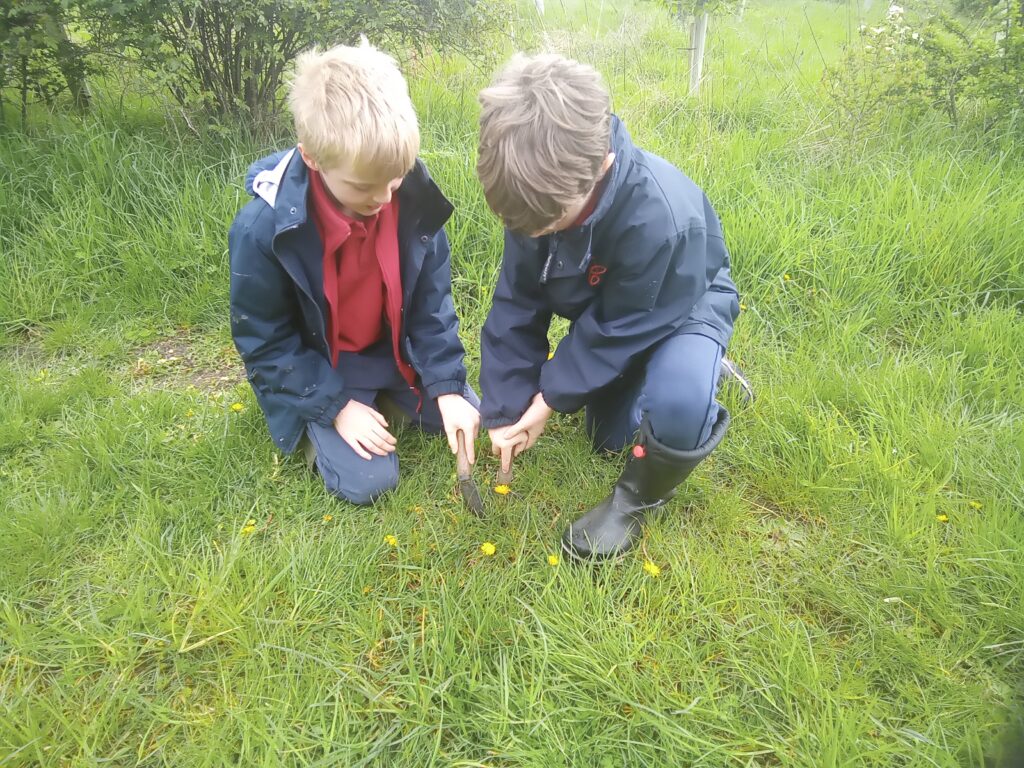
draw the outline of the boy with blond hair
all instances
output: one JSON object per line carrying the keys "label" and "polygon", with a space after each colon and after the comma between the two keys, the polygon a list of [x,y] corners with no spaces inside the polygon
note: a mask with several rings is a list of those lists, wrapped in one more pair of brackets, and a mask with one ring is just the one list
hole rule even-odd
{"label": "boy with blond hair", "polygon": [[445,431],[453,453],[462,432],[471,458],[479,425],[478,400],[468,385],[451,293],[449,244],[443,227],[453,210],[418,158],[420,132],[407,87],[393,59],[367,44],[304,53],[296,62],[289,95],[298,145],[252,164],[245,185],[254,198],[237,214],[229,234],[231,271],[230,300],[232,334],[275,444],[288,454],[302,445],[332,494],[358,504],[368,504],[398,483],[397,443],[385,410],[433,432]]}
{"label": "boy with blond hair", "polygon": [[[568,527],[562,539],[564,552],[578,559],[607,558],[625,553],[637,543],[643,522],[723,439],[730,416],[714,399],[723,358],[740,306],[719,221],[706,196],[690,179],[666,161],[635,146],[622,122],[610,112],[610,97],[595,69],[558,55],[516,56],[481,94],[479,173],[488,204],[506,225],[503,263],[483,332],[481,377],[483,422],[505,469],[513,456],[533,446],[553,411],[586,410],[586,426],[596,449],[618,451],[633,442],[621,474],[609,495]],[[552,313],[571,320],[570,330],[550,358],[547,335]]]}

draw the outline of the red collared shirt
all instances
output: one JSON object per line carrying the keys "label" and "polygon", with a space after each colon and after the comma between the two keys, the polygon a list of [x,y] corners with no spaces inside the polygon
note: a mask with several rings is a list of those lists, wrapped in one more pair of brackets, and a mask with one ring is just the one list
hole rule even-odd
{"label": "red collared shirt", "polygon": [[414,386],[415,372],[401,357],[399,339],[401,325],[402,291],[397,230],[399,201],[395,198],[374,215],[360,219],[346,215],[330,195],[319,173],[310,170],[310,200],[314,219],[324,245],[323,256],[324,291],[328,310],[327,331],[333,365],[337,365],[339,352],[360,352],[380,340],[387,322],[391,329],[392,348],[398,368],[410,386]]}

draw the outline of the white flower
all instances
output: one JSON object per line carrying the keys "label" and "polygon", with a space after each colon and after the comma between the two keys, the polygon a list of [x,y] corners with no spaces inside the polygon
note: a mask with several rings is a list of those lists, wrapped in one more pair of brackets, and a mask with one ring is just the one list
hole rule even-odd
{"label": "white flower", "polygon": [[895,4],[891,4],[889,8],[887,14],[887,18],[892,18],[900,16],[904,13],[904,9],[900,6]]}

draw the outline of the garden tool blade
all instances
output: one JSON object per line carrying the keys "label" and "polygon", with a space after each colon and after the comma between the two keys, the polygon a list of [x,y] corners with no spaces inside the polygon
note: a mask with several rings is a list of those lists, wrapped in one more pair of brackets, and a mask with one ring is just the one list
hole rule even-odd
{"label": "garden tool blade", "polygon": [[458,449],[457,454],[457,476],[460,492],[467,507],[474,515],[482,516],[484,509],[483,501],[478,488],[473,480],[465,444],[465,439],[461,430],[457,434]]}

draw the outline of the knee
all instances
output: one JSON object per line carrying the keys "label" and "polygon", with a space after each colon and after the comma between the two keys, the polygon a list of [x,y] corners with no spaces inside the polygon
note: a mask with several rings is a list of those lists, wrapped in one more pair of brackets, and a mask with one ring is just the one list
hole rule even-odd
{"label": "knee", "polygon": [[711,379],[710,375],[698,375],[688,372],[665,386],[657,388],[647,394],[645,405],[646,414],[655,437],[670,447],[682,450],[691,450],[701,444],[717,410],[712,391],[708,384]]}
{"label": "knee", "polygon": [[383,458],[364,462],[366,467],[350,467],[345,473],[323,473],[326,490],[336,497],[357,505],[370,505],[384,494],[396,488],[398,484],[398,473],[397,462]]}

